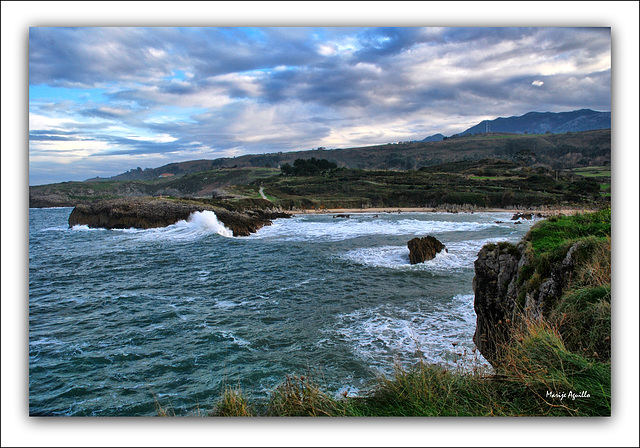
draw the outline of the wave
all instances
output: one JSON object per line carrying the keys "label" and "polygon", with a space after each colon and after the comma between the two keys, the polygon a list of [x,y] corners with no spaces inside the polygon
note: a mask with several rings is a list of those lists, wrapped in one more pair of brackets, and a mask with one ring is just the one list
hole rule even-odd
{"label": "wave", "polygon": [[419,213],[411,213],[400,219],[395,215],[383,215],[379,217],[366,214],[359,214],[346,219],[333,219],[331,215],[297,216],[288,220],[277,220],[270,226],[266,226],[251,237],[261,239],[267,238],[288,241],[311,242],[332,242],[361,237],[380,235],[387,236],[415,236],[428,234],[435,235],[450,232],[472,232],[479,231],[494,227],[507,228],[513,228],[513,223],[495,221],[508,220],[507,216],[492,214],[476,214],[459,217],[452,220],[446,215]]}
{"label": "wave", "polygon": [[[226,237],[232,237],[233,235],[232,231],[224,226],[224,224],[219,221],[215,212],[206,210],[201,212],[197,211],[191,214],[186,223],[188,227],[195,227],[195,229],[207,232],[214,232]],[[181,221],[175,225],[177,225],[186,221]]]}
{"label": "wave", "polygon": [[230,331],[220,330],[218,332],[221,336],[223,341],[230,341],[230,343],[239,346],[244,347],[251,346],[250,342],[236,335]]}
{"label": "wave", "polygon": [[[101,229],[91,228],[87,225],[75,225],[71,227],[71,230],[76,231],[96,231],[103,230],[105,229]],[[64,230],[68,230],[68,228],[65,228],[60,227],[56,228],[50,228],[44,229],[45,231]]]}
{"label": "wave", "polygon": [[474,294],[461,294],[454,297],[449,301],[438,304],[423,303],[416,305],[406,304],[402,308],[387,304],[368,309],[360,309],[348,314],[340,315],[334,329],[328,331],[350,344],[351,348],[355,355],[385,373],[389,373],[395,361],[401,364],[413,363],[419,359],[423,359],[427,362],[463,369],[488,368],[489,364],[477,351],[472,341],[476,317],[473,307]]}
{"label": "wave", "polygon": [[212,211],[205,210],[201,212],[197,211],[192,213],[187,220],[181,220],[171,225],[165,227],[149,229],[138,229],[134,228],[122,229],[113,229],[126,235],[133,235],[144,240],[168,239],[175,240],[189,240],[213,234],[217,234],[226,237],[233,237],[232,231],[224,226],[224,224],[218,220],[216,214]]}

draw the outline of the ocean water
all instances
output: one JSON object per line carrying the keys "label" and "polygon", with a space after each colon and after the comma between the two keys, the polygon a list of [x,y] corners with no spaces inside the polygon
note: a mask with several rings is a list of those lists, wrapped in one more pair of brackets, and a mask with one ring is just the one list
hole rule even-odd
{"label": "ocean water", "polygon": [[[519,241],[533,223],[512,224],[511,213],[448,214],[444,213],[357,214],[348,219],[335,219],[330,215],[300,215],[290,219],[280,219],[251,236],[235,238],[210,212],[196,213],[190,219],[162,229],[138,230],[107,230],[67,225],[71,207],[29,210],[29,411],[31,415],[63,416],[156,416],[156,401],[179,415],[194,415],[212,408],[225,386],[240,387],[252,400],[262,401],[288,375],[311,375],[328,394],[364,395],[372,379],[392,373],[395,364],[410,365],[420,359],[461,369],[488,365],[474,349],[473,264],[481,247],[488,242]],[[421,265],[409,264],[407,242],[413,236],[435,235],[449,250]]]}

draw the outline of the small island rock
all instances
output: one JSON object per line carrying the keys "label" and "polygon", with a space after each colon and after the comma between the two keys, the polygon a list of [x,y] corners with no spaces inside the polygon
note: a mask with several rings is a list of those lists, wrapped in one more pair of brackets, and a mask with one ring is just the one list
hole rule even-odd
{"label": "small island rock", "polygon": [[410,252],[409,257],[411,264],[416,264],[431,260],[440,252],[444,249],[446,250],[443,244],[433,236],[428,236],[423,238],[415,237],[407,243]]}

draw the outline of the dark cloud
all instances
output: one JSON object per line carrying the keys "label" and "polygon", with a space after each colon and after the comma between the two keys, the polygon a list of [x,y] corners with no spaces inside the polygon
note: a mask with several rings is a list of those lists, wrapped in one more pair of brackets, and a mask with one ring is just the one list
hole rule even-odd
{"label": "dark cloud", "polygon": [[166,60],[153,52],[163,51],[164,45],[157,32],[142,28],[30,28],[29,41],[29,67],[30,85],[45,84],[56,86],[80,86],[91,87],[110,82],[127,80],[146,79],[170,74]]}

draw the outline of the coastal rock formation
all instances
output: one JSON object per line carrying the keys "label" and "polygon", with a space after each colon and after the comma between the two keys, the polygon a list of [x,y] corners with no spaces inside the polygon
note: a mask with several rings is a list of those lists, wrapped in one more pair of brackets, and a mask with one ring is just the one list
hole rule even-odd
{"label": "coastal rock formation", "polygon": [[431,260],[440,252],[444,249],[446,250],[444,245],[433,236],[428,236],[423,238],[414,238],[407,243],[410,252],[409,257],[411,264],[416,264]]}
{"label": "coastal rock formation", "polygon": [[101,201],[95,203],[77,205],[71,213],[69,219],[69,226],[86,225],[90,227],[111,229],[118,228],[139,228],[144,229],[168,226],[182,220],[186,220],[192,212],[209,210],[215,212],[219,221],[232,231],[234,236],[247,236],[255,232],[265,225],[270,225],[272,219],[292,216],[277,209],[269,208],[261,208],[241,210],[229,210],[222,207],[191,201],[186,201],[151,198],[122,198],[118,199]]}
{"label": "coastal rock formation", "polygon": [[538,212],[539,213],[531,213],[517,212],[512,216],[511,220],[515,221],[520,219],[525,220],[530,220],[534,218],[543,218],[547,216],[545,215],[544,215]]}
{"label": "coastal rock formation", "polygon": [[473,339],[479,351],[492,365],[498,358],[498,347],[507,341],[509,335],[510,325],[514,318],[517,294],[516,289],[517,271],[522,255],[521,250],[512,246],[488,244],[484,246],[479,253],[474,265],[475,269],[475,276],[473,280],[474,297],[474,309],[477,316],[475,333]]}
{"label": "coastal rock formation", "polygon": [[583,243],[578,242],[569,247],[565,255],[544,268],[544,275],[533,265],[530,247],[525,240],[515,245],[508,243],[488,244],[481,249],[474,264],[475,276],[473,280],[474,297],[474,309],[477,316],[475,333],[473,339],[480,353],[494,366],[501,361],[500,348],[509,341],[511,329],[521,318],[536,319],[547,315],[551,308],[562,295],[566,283],[573,271]]}

